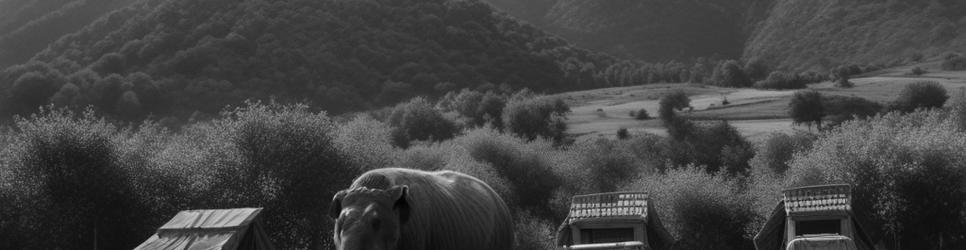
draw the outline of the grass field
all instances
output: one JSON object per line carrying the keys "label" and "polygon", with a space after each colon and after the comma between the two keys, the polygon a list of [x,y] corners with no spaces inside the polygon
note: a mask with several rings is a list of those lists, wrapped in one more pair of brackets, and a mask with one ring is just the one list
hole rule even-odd
{"label": "grass field", "polygon": [[[640,121],[630,116],[630,112],[644,108],[652,117],[657,115],[659,98],[664,94],[673,91],[683,91],[690,96],[693,110],[682,112],[682,115],[698,120],[727,120],[747,137],[754,141],[772,132],[788,132],[796,130],[809,130],[805,127],[793,125],[787,114],[788,103],[795,91],[772,91],[768,90],[723,88],[694,84],[653,84],[647,85],[607,88],[563,93],[556,95],[563,98],[571,105],[572,113],[568,115],[568,133],[580,140],[586,140],[601,137],[615,137],[617,129],[626,128],[633,134],[645,132],[662,135],[667,133],[658,119]],[[966,71],[949,72],[940,70],[930,62],[921,65],[930,72],[921,76],[910,76],[906,74],[913,66],[906,66],[887,69],[871,73],[861,78],[851,79],[855,87],[846,89],[834,87],[833,83],[827,82],[809,85],[809,89],[828,95],[855,96],[885,104],[895,99],[904,86],[919,81],[936,81],[946,87],[951,98],[960,95],[960,89],[966,88]],[[729,105],[721,105],[724,99],[728,99]]]}

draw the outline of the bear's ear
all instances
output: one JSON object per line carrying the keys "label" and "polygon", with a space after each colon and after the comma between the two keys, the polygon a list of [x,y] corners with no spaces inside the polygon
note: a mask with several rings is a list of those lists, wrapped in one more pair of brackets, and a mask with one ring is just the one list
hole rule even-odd
{"label": "bear's ear", "polygon": [[342,207],[341,203],[346,194],[346,190],[342,190],[335,194],[333,197],[329,207],[328,215],[331,219],[336,220],[340,215],[342,208]]}
{"label": "bear's ear", "polygon": [[410,214],[410,207],[407,199],[409,186],[403,185],[400,186],[395,186],[389,189],[388,192],[395,201],[393,206],[393,210],[396,211],[399,217],[399,221],[400,225],[404,225],[408,221]]}

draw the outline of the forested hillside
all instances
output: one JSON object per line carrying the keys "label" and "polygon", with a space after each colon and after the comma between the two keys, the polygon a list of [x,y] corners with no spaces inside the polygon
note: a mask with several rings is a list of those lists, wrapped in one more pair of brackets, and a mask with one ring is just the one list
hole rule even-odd
{"label": "forested hillside", "polygon": [[500,0],[487,0],[492,4],[522,19],[527,20],[573,41],[579,46],[610,53],[619,56],[655,62],[674,60],[687,61],[716,54],[728,58],[740,58],[746,61],[760,59],[769,64],[789,70],[827,70],[843,64],[891,64],[907,62],[910,57],[942,55],[946,52],[966,49],[966,18],[966,2],[954,0],[911,0],[907,1],[831,0],[802,1],[792,0],[741,0],[737,1],[707,0],[645,0],[641,1],[627,0],[592,1],[565,0],[523,1],[529,4]]}
{"label": "forested hillside", "polygon": [[950,51],[962,51],[966,46],[966,1],[954,0],[863,1],[845,0],[824,0],[808,1],[778,0],[758,30],[748,39],[743,58],[760,58],[788,68],[802,69],[811,67],[826,68],[845,63],[882,64],[900,63],[919,54],[929,57],[943,54]]}
{"label": "forested hillside", "polygon": [[0,76],[0,85],[6,114],[27,114],[48,103],[78,108],[90,105],[119,119],[136,120],[150,116],[187,118],[217,113],[226,105],[238,104],[247,99],[275,99],[282,102],[305,101],[334,113],[392,104],[416,95],[437,95],[467,87],[555,90],[597,87],[594,73],[614,62],[610,57],[575,48],[563,40],[494,12],[488,5],[474,0],[339,1],[335,0],[233,1],[146,0],[103,17],[75,33],[62,37],[27,63],[6,69]]}
{"label": "forested hillside", "polygon": [[139,0],[0,0],[0,67],[5,67],[13,64],[22,63],[60,37],[78,30],[103,15],[117,9],[138,1]]}

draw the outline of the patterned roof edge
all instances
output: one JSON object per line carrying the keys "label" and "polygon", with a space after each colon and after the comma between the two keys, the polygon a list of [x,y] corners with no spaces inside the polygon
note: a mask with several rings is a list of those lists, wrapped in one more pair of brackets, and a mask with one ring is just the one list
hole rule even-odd
{"label": "patterned roof edge", "polygon": [[807,213],[840,212],[847,212],[852,210],[851,205],[851,186],[847,184],[834,184],[830,185],[824,185],[808,186],[783,190],[783,200],[785,204],[786,213],[791,214]]}
{"label": "patterned roof edge", "polygon": [[619,218],[637,218],[646,219],[649,196],[646,192],[611,192],[605,193],[575,195],[572,199],[567,221],[571,221],[595,218],[606,218],[610,217]]}

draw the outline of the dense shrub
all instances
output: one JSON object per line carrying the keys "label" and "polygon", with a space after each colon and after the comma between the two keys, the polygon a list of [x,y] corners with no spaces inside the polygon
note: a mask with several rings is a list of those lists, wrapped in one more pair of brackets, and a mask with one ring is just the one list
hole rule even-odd
{"label": "dense shrub", "polygon": [[949,97],[945,88],[940,83],[933,81],[919,81],[905,86],[898,96],[890,105],[889,109],[905,112],[910,112],[920,108],[930,109],[931,108],[941,108]]}
{"label": "dense shrub", "polygon": [[797,91],[794,95],[789,104],[789,114],[795,124],[801,124],[803,123],[809,126],[815,124],[818,129],[821,129],[822,121],[825,113],[822,95],[815,91]]}
{"label": "dense shrub", "polygon": [[617,130],[616,135],[617,139],[624,140],[622,139],[627,139],[631,136],[630,135],[628,131],[627,128],[621,128]]}
{"label": "dense shrub", "polygon": [[467,132],[467,135],[458,139],[458,143],[463,146],[470,157],[475,160],[491,165],[501,177],[506,179],[516,197],[504,197],[512,206],[531,211],[537,215],[548,219],[553,213],[551,209],[550,202],[558,188],[563,184],[563,179],[553,172],[554,163],[548,157],[544,150],[538,150],[533,148],[520,138],[503,134],[487,129],[482,129]]}
{"label": "dense shrub", "polygon": [[591,180],[593,184],[592,189],[598,192],[612,192],[627,182],[636,178],[639,174],[647,172],[653,172],[653,169],[646,169],[639,158],[635,157],[631,151],[622,144],[615,141],[604,139],[599,139],[592,141],[584,142],[579,144],[572,149],[573,152],[581,156],[578,164],[584,169],[588,170],[588,174],[585,178]]}
{"label": "dense shrub", "polygon": [[956,53],[952,53],[946,56],[945,56],[941,66],[943,70],[955,71],[962,70],[966,70],[966,56]]}
{"label": "dense shrub", "polygon": [[729,60],[720,64],[714,71],[711,78],[711,84],[724,87],[747,87],[752,85],[752,81],[743,70],[737,61]]}
{"label": "dense shrub", "polygon": [[747,62],[744,67],[743,70],[746,74],[750,81],[755,82],[753,81],[758,81],[764,79],[768,76],[770,69],[768,65],[762,60],[758,59],[754,59]]}
{"label": "dense shrub", "polygon": [[910,70],[909,74],[912,75],[916,76],[920,76],[929,72],[922,68],[917,66],[918,67],[914,67],[911,69]]}
{"label": "dense shrub", "polygon": [[787,180],[789,186],[797,186],[830,183],[852,183],[854,198],[854,208],[862,219],[873,223],[873,230],[884,231],[898,239],[885,242],[898,248],[911,246],[936,249],[960,249],[966,246],[966,219],[962,216],[966,211],[966,189],[961,188],[966,181],[966,151],[961,150],[966,146],[966,133],[958,129],[956,122],[943,111],[934,110],[916,112],[905,115],[893,113],[867,120],[846,123],[815,142],[813,149],[806,154],[798,156],[791,162]]}
{"label": "dense shrub", "polygon": [[279,247],[286,248],[304,247],[318,248],[330,239],[329,232],[332,226],[324,211],[330,202],[326,197],[331,197],[340,189],[347,187],[353,178],[362,172],[360,167],[353,166],[349,157],[345,156],[335,142],[336,127],[324,112],[314,113],[308,111],[306,106],[297,105],[293,106],[250,104],[245,107],[229,112],[225,118],[215,122],[230,133],[226,140],[232,152],[226,160],[231,162],[225,169],[216,169],[213,191],[222,191],[221,202],[232,207],[250,206],[265,207],[265,223],[268,231]]}
{"label": "dense shrub", "polygon": [[639,110],[630,112],[630,116],[637,120],[646,120],[651,119],[650,115],[647,111],[646,109],[641,109]]}
{"label": "dense shrub", "polygon": [[666,123],[672,121],[675,116],[675,112],[685,108],[690,107],[690,99],[685,92],[681,91],[674,91],[663,95],[659,101],[659,116],[662,121]]}
{"label": "dense shrub", "polygon": [[835,78],[835,86],[842,88],[850,88],[855,85],[850,80],[851,76],[861,74],[866,71],[859,66],[854,64],[848,65],[842,65],[832,70],[832,74]]}
{"label": "dense shrub", "polygon": [[507,101],[507,97],[491,92],[482,93],[474,90],[464,89],[457,94],[453,94],[452,100],[448,100],[444,97],[437,106],[440,107],[446,107],[451,110],[456,112],[464,119],[464,123],[469,126],[481,126],[488,123],[497,128],[502,128],[502,113]]}
{"label": "dense shrub", "polygon": [[719,175],[712,175],[698,169],[687,168],[676,170],[668,170],[666,174],[657,174],[645,177],[625,187],[624,190],[639,190],[648,192],[664,224],[676,239],[675,249],[752,249],[751,236],[745,233],[754,216],[750,198],[739,192],[739,186],[736,181]]}
{"label": "dense shrub", "polygon": [[550,250],[557,249],[554,240],[555,235],[553,230],[554,226],[550,221],[547,221],[528,213],[517,213],[514,226],[514,246],[513,250]]}
{"label": "dense shrub", "polygon": [[440,141],[452,138],[458,129],[453,121],[448,119],[424,98],[420,97],[412,98],[409,102],[398,104],[392,111],[387,122],[393,127],[393,141],[395,145],[402,147],[408,147],[410,142],[414,140],[419,140]]}
{"label": "dense shrub", "polygon": [[0,219],[0,223],[14,228],[4,228],[4,235],[0,236],[0,245],[28,248],[50,249],[68,246],[85,246],[96,245],[106,248],[132,248],[148,235],[148,229],[153,225],[146,225],[147,209],[136,197],[134,186],[125,168],[119,160],[119,147],[114,141],[117,128],[102,120],[95,118],[90,111],[78,116],[69,111],[44,109],[39,115],[17,120],[16,129],[20,132],[11,145],[10,153],[13,158],[5,172],[9,170],[11,184],[4,195],[4,202],[11,202],[16,216]]}
{"label": "dense shrub", "polygon": [[521,91],[511,97],[503,111],[503,120],[505,129],[511,133],[529,140],[533,140],[539,137],[548,138],[558,142],[562,140],[565,135],[566,125],[564,121],[566,113],[570,112],[570,108],[562,99],[553,97],[535,95],[528,91]]}
{"label": "dense shrub", "polygon": [[754,87],[760,89],[799,89],[806,88],[807,82],[798,75],[776,71],[769,74],[765,80],[759,81],[754,84]]}
{"label": "dense shrub", "polygon": [[846,121],[854,119],[854,118],[863,119],[876,115],[883,111],[883,106],[880,104],[860,97],[852,96],[847,97],[843,96],[836,96],[824,96],[822,102],[823,108],[826,115],[824,118],[827,127],[834,127]]}
{"label": "dense shrub", "polygon": [[392,145],[392,128],[387,124],[374,119],[366,115],[360,115],[347,122],[338,125],[335,141],[343,153],[351,159],[354,165],[367,169],[385,167],[391,164],[393,160],[395,151]]}
{"label": "dense shrub", "polygon": [[773,133],[761,142],[756,145],[755,156],[750,160],[749,165],[754,169],[763,169],[765,173],[783,175],[788,168],[788,164],[795,154],[809,150],[813,141],[818,138],[815,135],[798,132],[790,135],[783,133]]}

